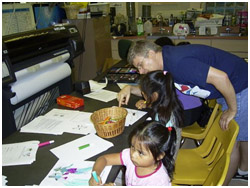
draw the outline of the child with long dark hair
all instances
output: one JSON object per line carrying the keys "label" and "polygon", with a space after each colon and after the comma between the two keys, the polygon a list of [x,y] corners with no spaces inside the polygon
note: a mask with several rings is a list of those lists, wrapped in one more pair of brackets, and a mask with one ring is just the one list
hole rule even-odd
{"label": "child with long dark hair", "polygon": [[181,128],[183,125],[183,109],[181,104],[177,96],[174,83],[172,76],[169,72],[159,71],[152,71],[143,76],[140,82],[140,88],[143,96],[145,100],[139,100],[136,104],[136,108],[140,109],[148,107],[151,109],[151,116],[154,120],[158,121],[163,124],[167,127],[175,127],[177,132],[177,146],[176,153],[174,158],[176,158],[177,152],[179,148],[181,139]]}
{"label": "child with long dark hair", "polygon": [[91,185],[102,185],[102,183],[99,175],[100,175],[105,166],[114,165],[122,165],[126,166],[126,173],[125,175],[126,185],[131,186],[131,185],[138,186],[170,186],[173,173],[174,169],[174,161],[173,157],[175,152],[176,140],[176,133],[174,128],[167,128],[159,122],[152,121],[150,122],[145,122],[137,126],[132,132],[130,142],[130,148],[124,149],[121,153],[117,153],[104,155],[98,158],[94,165],[93,170],[97,172],[99,183],[96,182],[92,176],[88,183]]}

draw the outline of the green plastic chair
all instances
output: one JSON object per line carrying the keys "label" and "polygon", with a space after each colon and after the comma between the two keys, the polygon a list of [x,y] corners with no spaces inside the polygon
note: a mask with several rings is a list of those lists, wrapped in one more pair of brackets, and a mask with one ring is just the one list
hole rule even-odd
{"label": "green plastic chair", "polygon": [[132,42],[131,40],[121,39],[118,41],[118,51],[119,55],[122,60],[127,60],[127,57],[130,46],[131,46]]}

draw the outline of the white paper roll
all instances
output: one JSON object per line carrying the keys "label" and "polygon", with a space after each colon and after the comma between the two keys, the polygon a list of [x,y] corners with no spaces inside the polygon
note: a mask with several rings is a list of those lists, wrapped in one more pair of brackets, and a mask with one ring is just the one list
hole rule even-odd
{"label": "white paper roll", "polygon": [[66,63],[57,63],[44,68],[37,71],[35,73],[24,76],[17,78],[17,81],[11,85],[11,90],[17,94],[12,98],[11,99],[11,104],[15,105],[16,104],[31,96],[44,89],[61,80],[65,78],[71,74],[71,70],[70,66]]}
{"label": "white paper roll", "polygon": [[36,73],[38,71],[54,64],[66,62],[66,60],[68,60],[70,56],[69,52],[64,54],[60,55],[51,59],[44,61],[38,64],[32,66],[25,69],[23,69],[17,72],[15,72],[15,77],[16,75],[17,80],[24,76]]}

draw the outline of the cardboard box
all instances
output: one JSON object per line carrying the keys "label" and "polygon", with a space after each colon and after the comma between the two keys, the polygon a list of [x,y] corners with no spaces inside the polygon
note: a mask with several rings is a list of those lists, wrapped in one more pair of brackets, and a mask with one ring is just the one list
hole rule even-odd
{"label": "cardboard box", "polygon": [[84,105],[84,99],[68,95],[61,95],[63,96],[59,96],[57,99],[57,104],[71,108],[75,109],[79,107]]}

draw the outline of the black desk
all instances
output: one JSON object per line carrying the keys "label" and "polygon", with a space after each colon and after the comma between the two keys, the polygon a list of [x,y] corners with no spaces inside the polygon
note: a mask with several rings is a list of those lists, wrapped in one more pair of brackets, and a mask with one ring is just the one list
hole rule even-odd
{"label": "black desk", "polygon": [[[8,181],[7,185],[11,186],[34,185],[34,184],[38,186],[58,160],[58,158],[49,150],[51,149],[81,137],[84,135],[64,133],[63,135],[56,135],[39,134],[21,133],[18,131],[3,140],[2,144],[22,142],[33,140],[38,140],[42,142],[50,140],[55,140],[55,143],[45,147],[38,149],[36,157],[36,161],[29,165],[10,166],[6,167],[2,167],[2,174],[6,176]],[[126,127],[123,133],[117,137],[106,139],[114,144],[114,146],[103,152],[95,156],[86,160],[94,161],[101,155],[109,153],[119,152],[124,148],[128,147],[128,137],[132,129],[141,122],[145,121],[146,115],[138,121],[132,126]],[[116,99],[107,103],[100,101],[94,100],[83,96],[85,103],[84,107],[77,108],[77,110],[82,111],[89,112],[93,112],[99,109],[118,105],[118,101]],[[106,182],[113,182],[117,176],[121,166],[113,166]],[[135,103],[140,98],[132,95],[131,96],[128,106],[124,106],[135,110]],[[119,92],[120,88],[115,84],[110,84],[105,88],[112,91]],[[55,108],[64,109],[68,109],[70,108],[65,108],[56,104],[55,103]],[[73,95],[80,97],[83,97],[74,91]]]}

